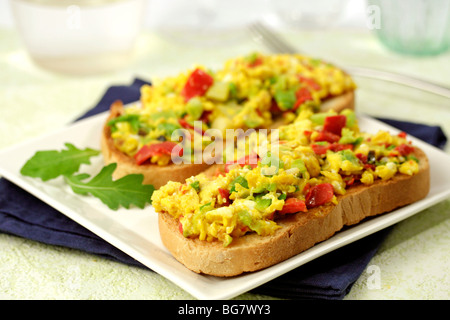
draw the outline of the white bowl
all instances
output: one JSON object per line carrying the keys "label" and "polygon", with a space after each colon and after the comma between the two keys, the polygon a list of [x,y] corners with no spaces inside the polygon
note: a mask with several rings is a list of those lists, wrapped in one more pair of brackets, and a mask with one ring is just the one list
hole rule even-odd
{"label": "white bowl", "polygon": [[41,66],[56,71],[74,74],[90,74],[113,70],[122,66],[129,61],[136,39],[141,29],[145,5],[145,0],[81,0],[77,1],[59,0],[10,0],[17,27],[29,54],[34,61]]}

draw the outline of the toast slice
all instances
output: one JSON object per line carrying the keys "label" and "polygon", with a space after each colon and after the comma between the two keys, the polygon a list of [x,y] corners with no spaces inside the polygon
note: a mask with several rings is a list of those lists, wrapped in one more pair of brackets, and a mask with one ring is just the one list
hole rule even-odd
{"label": "toast slice", "polygon": [[220,241],[207,242],[194,238],[186,238],[179,231],[178,221],[166,213],[159,213],[159,225],[160,235],[163,243],[176,259],[194,272],[223,277],[229,277],[266,268],[292,257],[331,237],[345,226],[350,226],[358,223],[369,217],[389,212],[395,209],[412,203],[424,198],[429,193],[430,175],[428,158],[422,150],[415,148],[414,155],[419,161],[419,172],[411,176],[402,174],[398,174],[388,181],[376,180],[372,185],[368,186],[361,184],[349,187],[345,195],[338,195],[336,204],[329,203],[325,205],[311,209],[306,212],[290,215],[276,221],[281,227],[271,236],[260,236],[254,233],[247,234],[234,240],[229,246],[224,247]]}

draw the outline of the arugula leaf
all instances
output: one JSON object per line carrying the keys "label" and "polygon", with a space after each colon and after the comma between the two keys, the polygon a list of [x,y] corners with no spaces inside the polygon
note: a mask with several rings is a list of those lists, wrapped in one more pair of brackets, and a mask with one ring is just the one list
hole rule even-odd
{"label": "arugula leaf", "polygon": [[75,193],[83,195],[90,194],[98,198],[112,210],[116,210],[121,206],[128,208],[133,204],[142,209],[147,203],[151,203],[151,196],[154,190],[154,186],[142,184],[143,180],[143,174],[131,174],[117,180],[113,180],[112,175],[117,166],[116,162],[103,168],[97,175],[87,182],[82,181],[90,177],[89,174],[75,174],[79,169],[82,164],[90,164],[90,157],[100,155],[100,151],[87,148],[83,150],[77,148],[70,143],[66,143],[67,150],[58,151],[54,150],[36,152],[34,156],[27,161],[20,171],[23,175],[36,178],[40,178],[44,181],[50,180],[62,175],[65,180]]}
{"label": "arugula leaf", "polygon": [[66,176],[65,179],[75,193],[83,195],[90,194],[98,198],[112,210],[116,210],[121,206],[128,209],[132,204],[142,209],[147,203],[151,203],[151,197],[154,190],[154,186],[142,184],[143,178],[143,174],[131,174],[123,177],[117,180],[112,180],[112,174],[116,168],[117,164],[113,163],[102,168],[100,172],[88,182],[82,182],[90,176],[87,174],[82,174],[70,176]]}
{"label": "arugula leaf", "polygon": [[62,175],[70,175],[78,171],[81,164],[90,164],[90,157],[99,155],[100,151],[88,148],[82,150],[69,143],[66,143],[67,150],[57,151],[53,150],[36,152],[34,156],[27,161],[21,169],[20,172],[22,175],[36,178],[40,178],[44,181],[50,180]]}

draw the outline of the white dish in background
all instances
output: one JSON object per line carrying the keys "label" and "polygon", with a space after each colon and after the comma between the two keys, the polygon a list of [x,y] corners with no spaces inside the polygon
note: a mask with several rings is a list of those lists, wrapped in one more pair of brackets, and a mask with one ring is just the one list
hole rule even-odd
{"label": "white dish in background", "polygon": [[[44,182],[40,180],[22,176],[20,170],[24,163],[38,150],[58,150],[64,148],[64,143],[69,142],[80,148],[90,147],[100,150],[100,135],[107,113],[103,113],[78,122],[54,132],[0,151],[0,175],[11,181],[40,199],[156,272],[165,277],[199,299],[229,299],[254,288],[314,259],[336,249],[390,226],[415,214],[445,199],[450,196],[450,171],[446,170],[450,159],[450,155],[413,137],[410,138],[416,145],[425,151],[429,158],[431,170],[431,189],[426,198],[413,204],[374,218],[338,233],[331,238],[292,258],[264,270],[231,278],[221,278],[196,274],[186,268],[172,257],[161,243],[157,223],[157,215],[151,205],[144,209],[120,209],[116,211],[111,210],[94,197],[77,195],[60,179]],[[398,132],[398,130],[371,118],[358,115],[360,127],[367,132],[375,132],[381,129]],[[92,159],[92,164],[80,169],[86,171],[98,172],[103,165],[101,155]]]}
{"label": "white dish in background", "polygon": [[11,7],[17,29],[30,57],[40,66],[53,71],[70,74],[82,75],[99,73],[118,69],[130,63],[135,45],[143,23],[146,1],[142,0],[80,0],[76,1],[66,0],[11,0]]}

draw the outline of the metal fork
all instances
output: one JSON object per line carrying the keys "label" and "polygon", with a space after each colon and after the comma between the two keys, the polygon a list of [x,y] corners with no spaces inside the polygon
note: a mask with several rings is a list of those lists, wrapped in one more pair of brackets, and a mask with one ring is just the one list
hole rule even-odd
{"label": "metal fork", "polygon": [[[434,83],[413,77],[401,74],[363,67],[355,66],[345,66],[343,69],[351,75],[386,81],[407,86],[424,91],[436,94],[450,99],[450,88]],[[249,30],[253,33],[256,41],[262,41],[273,53],[299,53],[299,51],[284,40],[280,36],[275,34],[272,30],[260,22],[255,22],[249,26]]]}

